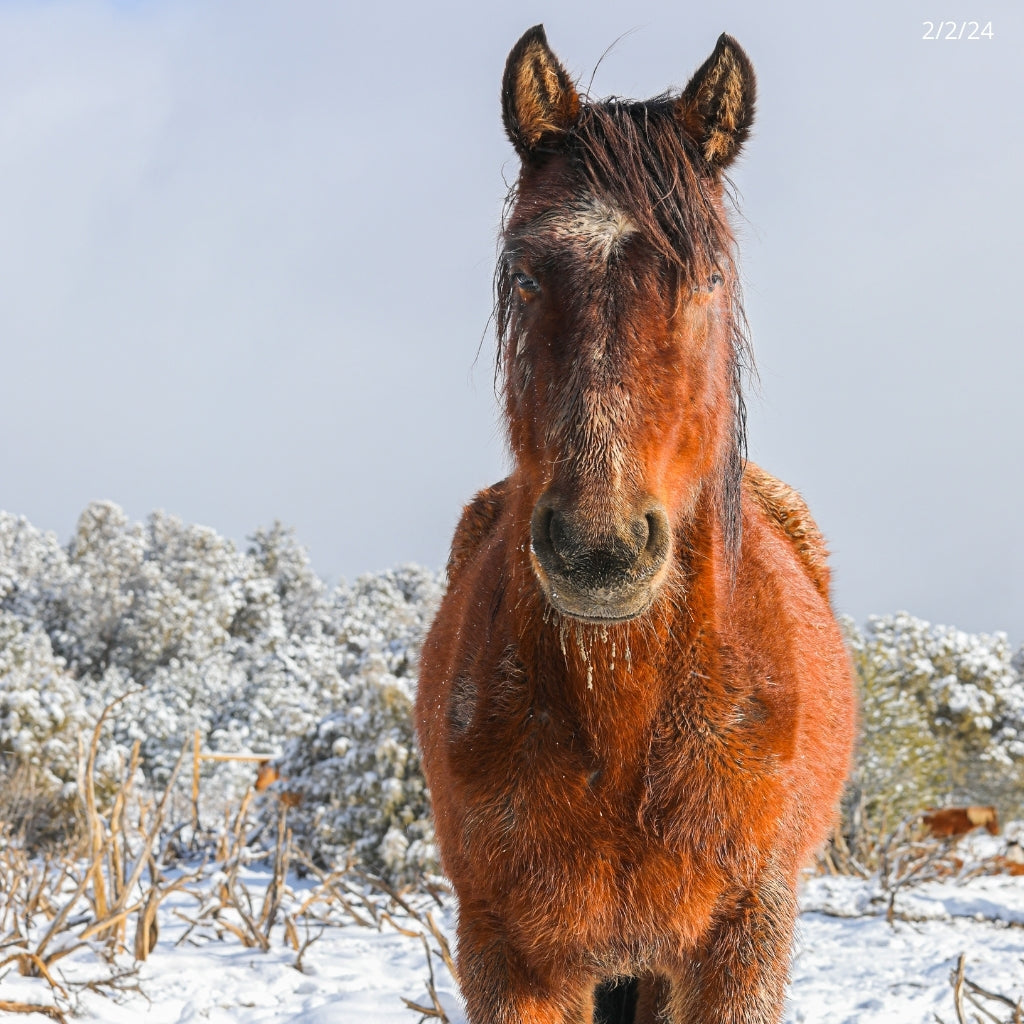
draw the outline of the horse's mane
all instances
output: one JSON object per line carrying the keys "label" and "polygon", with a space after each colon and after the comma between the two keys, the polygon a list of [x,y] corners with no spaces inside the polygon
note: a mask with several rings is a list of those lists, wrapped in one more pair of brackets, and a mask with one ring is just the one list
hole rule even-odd
{"label": "horse's mane", "polygon": [[[738,554],[741,526],[741,480],[747,451],[746,410],[742,389],[743,372],[754,369],[734,254],[735,239],[723,212],[721,194],[732,200],[731,182],[709,168],[697,144],[689,138],[676,114],[677,95],[666,94],[644,102],[614,98],[582,104],[577,122],[548,152],[566,156],[582,190],[604,198],[624,213],[676,274],[679,286],[703,286],[716,266],[723,268],[730,287],[731,378],[733,413],[732,436],[716,482],[716,498],[731,560]],[[494,317],[497,340],[496,382],[502,380],[512,312],[513,285],[507,262],[499,257],[496,268]],[[503,236],[518,195],[515,183],[509,190],[503,212]],[[543,159],[543,140],[536,152]]]}

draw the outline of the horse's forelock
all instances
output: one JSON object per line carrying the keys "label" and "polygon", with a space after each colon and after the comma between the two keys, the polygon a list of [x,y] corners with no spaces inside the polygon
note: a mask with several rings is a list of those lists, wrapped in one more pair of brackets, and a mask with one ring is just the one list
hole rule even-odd
{"label": "horse's forelock", "polygon": [[666,95],[645,102],[611,99],[584,107],[566,146],[572,166],[585,188],[606,197],[626,214],[663,258],[676,265],[693,282],[701,281],[718,260],[731,256],[732,236],[717,199],[715,179],[675,116],[675,98]]}

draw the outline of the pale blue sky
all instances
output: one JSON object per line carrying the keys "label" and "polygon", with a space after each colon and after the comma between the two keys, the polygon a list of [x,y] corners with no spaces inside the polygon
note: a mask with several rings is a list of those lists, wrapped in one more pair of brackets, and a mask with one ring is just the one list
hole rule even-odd
{"label": "pale blue sky", "polygon": [[[497,94],[505,54],[524,29],[541,20],[564,63],[585,82],[605,48],[625,33],[598,70],[593,93],[644,96],[684,83],[726,29],[748,50],[760,78],[759,120],[735,177],[742,196],[741,258],[762,386],[751,398],[751,456],[804,491],[833,546],[838,606],[857,616],[900,609],[972,630],[1004,629],[1024,641],[1024,541],[1021,530],[1024,350],[1020,331],[1023,19],[1019,4],[863,4],[856,13],[808,3],[684,5],[677,2],[355,5],[331,2],[2,2],[0,7],[0,506],[66,538],[87,501],[109,497],[139,519],[158,506],[237,538],[276,518],[294,526],[320,572],[334,579],[411,560],[440,567],[462,501],[505,471],[492,394],[492,337],[485,337],[499,206],[516,164],[500,128]],[[924,18],[991,19],[994,40],[923,41]]]}

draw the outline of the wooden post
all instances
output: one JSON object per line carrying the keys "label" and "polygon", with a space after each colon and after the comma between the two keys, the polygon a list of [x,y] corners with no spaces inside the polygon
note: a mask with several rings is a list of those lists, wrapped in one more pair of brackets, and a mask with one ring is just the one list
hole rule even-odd
{"label": "wooden post", "polygon": [[200,769],[202,760],[220,762],[253,762],[261,764],[274,760],[277,755],[269,754],[237,753],[218,753],[202,751],[200,729],[195,729],[193,740],[192,789],[193,819],[194,834],[198,834],[200,828],[199,815]]}

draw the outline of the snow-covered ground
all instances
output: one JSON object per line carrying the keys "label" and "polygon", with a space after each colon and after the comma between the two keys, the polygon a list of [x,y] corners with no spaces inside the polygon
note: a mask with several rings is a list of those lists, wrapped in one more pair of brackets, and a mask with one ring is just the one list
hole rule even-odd
{"label": "snow-covered ground", "polygon": [[1017,998],[1024,996],[1024,877],[997,876],[976,878],[964,883],[930,883],[901,894],[896,904],[900,919],[886,923],[884,903],[872,905],[877,885],[848,877],[813,878],[804,890],[786,1021],[822,1024],[935,1024],[935,1014],[950,1024],[956,1021],[950,978],[961,953],[966,954],[966,976],[988,990]]}
{"label": "snow-covered ground", "polygon": [[[1019,999],[1024,993],[1024,877],[988,876],[961,882],[930,883],[901,893],[896,905],[899,919],[889,925],[874,882],[845,877],[814,877],[805,885],[786,1024],[935,1024],[936,1016],[948,1024],[956,1022],[950,978],[961,953],[966,954],[966,976],[986,988]],[[279,927],[269,952],[245,947],[228,931],[218,938],[209,922],[185,935],[197,914],[197,897],[179,891],[161,905],[159,943],[128,984],[139,986],[113,998],[85,989],[75,993],[74,1017],[82,1022],[177,1024],[335,1024],[346,1021],[415,1024],[422,1016],[404,1005],[403,998],[429,1006],[428,969],[422,938],[404,934],[386,922],[381,929],[351,923],[328,928],[306,948],[298,970],[295,950],[285,944]],[[53,1004],[50,988],[43,980],[24,978],[8,968],[0,983],[0,1000]],[[91,950],[81,950],[58,962],[59,976],[78,981],[104,974]],[[453,1024],[464,1023],[453,983],[438,957],[433,956],[436,990]],[[258,906],[271,873],[255,867],[244,871],[244,883]],[[454,906],[433,909],[442,932],[453,934]],[[423,932],[421,920],[395,913],[395,923],[412,932]],[[291,896],[300,901],[312,883],[291,879]],[[43,1021],[43,1017],[0,1013],[0,1020]]]}

